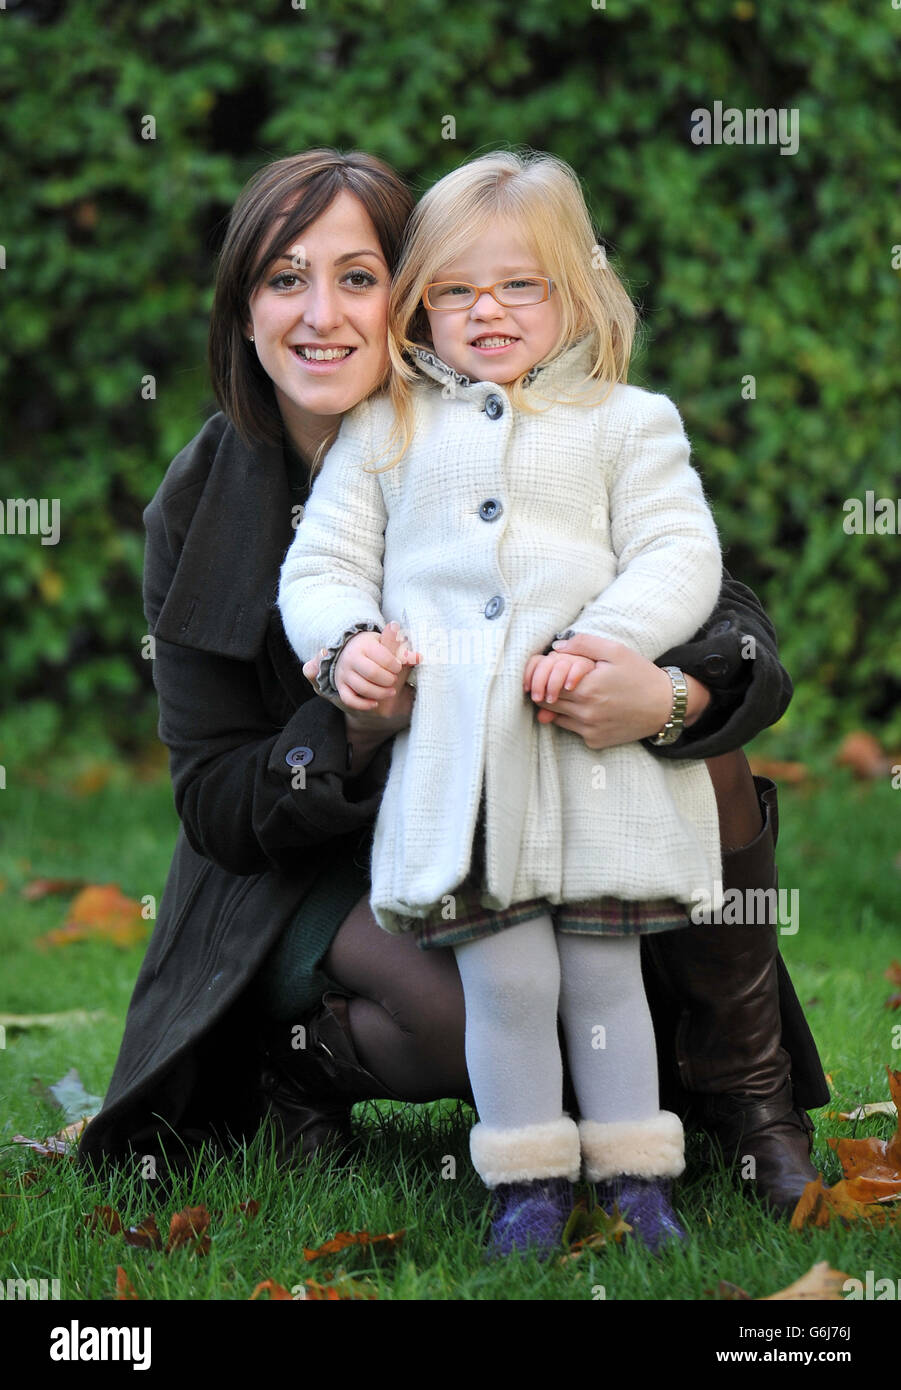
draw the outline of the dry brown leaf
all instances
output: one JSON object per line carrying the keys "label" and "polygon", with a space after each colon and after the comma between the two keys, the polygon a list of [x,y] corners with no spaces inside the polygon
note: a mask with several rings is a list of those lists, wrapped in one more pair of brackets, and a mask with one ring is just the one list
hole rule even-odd
{"label": "dry brown leaf", "polygon": [[292,1301],[293,1297],[289,1290],[272,1279],[267,1279],[257,1284],[249,1297],[249,1301],[256,1300],[264,1290],[269,1293],[269,1301],[278,1301],[285,1300]]}
{"label": "dry brown leaf", "polygon": [[340,1269],[336,1277],[329,1274],[326,1281],[307,1280],[304,1284],[304,1299],[311,1301],[378,1300],[378,1290],[370,1281],[353,1279]]}
{"label": "dry brown leaf", "polygon": [[[853,1183],[855,1192],[861,1194],[859,1199],[874,1202],[890,1201],[901,1197],[901,1122],[889,1140],[881,1140],[871,1136],[863,1139],[832,1138],[828,1141],[840,1160],[846,1182]],[[901,1108],[901,1071],[887,1070],[892,1099],[897,1110]],[[866,1198],[862,1197],[864,1193],[873,1193]]]}
{"label": "dry brown leaf", "polygon": [[117,1209],[108,1206],[95,1206],[91,1212],[83,1217],[83,1222],[89,1232],[94,1232],[100,1229],[115,1235],[123,1232],[123,1224]]}
{"label": "dry brown leaf", "polygon": [[758,757],[751,757],[749,761],[752,773],[756,775],[766,777],[779,782],[796,785],[805,782],[810,776],[807,766],[800,762],[775,760]]}
{"label": "dry brown leaf", "polygon": [[125,1271],[121,1266],[117,1266],[116,1273],[116,1296],[116,1301],[135,1300],[139,1297]]}
{"label": "dry brown leaf", "polygon": [[[901,1123],[888,1141],[873,1138],[855,1139],[830,1138],[828,1142],[835,1150],[842,1164],[844,1177],[831,1187],[826,1187],[821,1176],[807,1185],[792,1215],[791,1228],[797,1231],[809,1226],[824,1228],[835,1220],[846,1222],[864,1220],[877,1225],[901,1226],[901,1127]],[[896,1113],[901,1099],[901,1073],[887,1068]]]}
{"label": "dry brown leaf", "polygon": [[47,896],[60,894],[65,895],[76,892],[86,886],[86,880],[82,878],[39,878],[31,880],[22,887],[20,891],[23,898],[30,901],[40,900]]}
{"label": "dry brown leaf", "polygon": [[137,1248],[160,1250],[162,1246],[162,1240],[157,1225],[155,1217],[150,1213],[136,1226],[128,1228],[124,1233],[124,1240],[127,1245]]}
{"label": "dry brown leaf", "polygon": [[884,973],[885,978],[892,984],[897,985],[901,988],[901,962],[894,960]]}
{"label": "dry brown leaf", "polygon": [[837,765],[849,767],[857,778],[862,780],[880,778],[886,775],[890,770],[890,761],[873,735],[859,730],[848,734],[842,742],[835,759]]}
{"label": "dry brown leaf", "polygon": [[256,1199],[248,1199],[238,1204],[234,1210],[249,1219],[253,1219],[259,1214],[260,1204]]}
{"label": "dry brown leaf", "polygon": [[885,1225],[889,1215],[885,1209],[873,1203],[857,1186],[842,1180],[830,1187],[825,1186],[822,1176],[818,1175],[817,1179],[808,1183],[792,1215],[791,1229],[800,1230],[806,1227],[824,1228],[836,1220],[846,1222],[864,1220],[877,1225]]}
{"label": "dry brown leaf", "polygon": [[733,1301],[752,1300],[752,1296],[741,1287],[721,1279],[714,1289],[706,1289],[702,1292],[707,1296],[718,1300]]}
{"label": "dry brown leaf", "polygon": [[199,1254],[208,1254],[210,1246],[210,1238],[207,1233],[211,1218],[207,1209],[203,1206],[185,1208],[171,1217],[169,1233],[166,1249],[167,1254],[178,1248],[191,1247]]}
{"label": "dry brown leaf", "polygon": [[843,1287],[849,1277],[842,1272],[831,1269],[827,1261],[819,1261],[807,1273],[786,1288],[759,1301],[806,1300],[844,1301],[844,1292]]}
{"label": "dry brown leaf", "polygon": [[307,1261],[311,1261],[321,1257],[338,1253],[350,1246],[357,1245],[372,1245],[383,1242],[388,1242],[392,1246],[401,1240],[405,1234],[405,1230],[377,1235],[372,1235],[365,1230],[361,1232],[340,1232],[330,1241],[315,1249],[304,1248],[304,1256]]}
{"label": "dry brown leaf", "polygon": [[28,1146],[44,1157],[60,1158],[67,1155],[69,1146],[53,1137],[44,1141],[40,1141],[19,1135],[15,1135],[12,1142]]}
{"label": "dry brown leaf", "polygon": [[49,931],[34,942],[41,949],[64,946],[81,940],[101,940],[125,949],[144,941],[149,929],[149,921],[142,916],[142,907],[139,902],[124,895],[116,884],[88,886],[82,890],[70,905],[69,914],[63,926]]}

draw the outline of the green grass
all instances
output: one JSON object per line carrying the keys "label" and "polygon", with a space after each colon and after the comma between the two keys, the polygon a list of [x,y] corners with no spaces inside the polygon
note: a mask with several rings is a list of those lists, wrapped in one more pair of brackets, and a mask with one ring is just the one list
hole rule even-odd
{"label": "green grass", "polygon": [[[0,855],[0,951],[6,963],[0,1013],[103,1010],[101,1021],[65,1030],[9,1031],[0,1064],[0,1199],[0,1278],[60,1278],[63,1298],[102,1300],[114,1297],[117,1264],[124,1268],[142,1299],[247,1299],[257,1282],[271,1278],[290,1288],[329,1269],[371,1281],[384,1300],[592,1300],[601,1284],[608,1299],[702,1299],[722,1278],[758,1297],[786,1286],[822,1259],[851,1276],[897,1277],[897,1234],[864,1224],[797,1234],[769,1218],[743,1196],[697,1137],[689,1139],[689,1167],[676,1192],[677,1210],[692,1239],[652,1260],[632,1241],[561,1265],[517,1258],[490,1267],[481,1260],[487,1224],[485,1193],[469,1162],[470,1110],[452,1103],[400,1106],[380,1101],[355,1108],[360,1147],[342,1167],[315,1160],[302,1173],[278,1173],[261,1137],[228,1160],[200,1160],[193,1176],[177,1181],[169,1196],[150,1196],[138,1177],[121,1172],[100,1183],[68,1162],[44,1159],[10,1142],[15,1132],[44,1138],[64,1122],[40,1089],[76,1066],[88,1091],[104,1094],[142,950],[83,943],[41,954],[33,940],[65,918],[64,898],[25,902],[18,890],[32,876],[80,876],[97,883],[117,882],[129,896],[161,895],[176,827],[168,781],[136,782],[124,768],[101,791],[82,797],[63,786],[11,780],[1,795],[6,831]],[[899,793],[888,784],[858,785],[843,774],[816,788],[781,792],[780,883],[800,891],[800,930],[781,944],[835,1088],[834,1110],[889,1097],[885,1066],[901,1067],[883,972],[899,951],[896,926]],[[183,1206],[204,1204],[213,1214],[210,1253],[140,1251],[126,1246],[121,1236],[88,1233],[83,1218],[97,1203],[114,1205],[129,1225],[153,1210],[164,1238],[170,1215]],[[815,1161],[830,1182],[840,1176],[828,1135],[889,1135],[894,1122],[879,1116],[855,1126],[818,1113]],[[394,1247],[357,1247],[308,1265],[302,1248],[320,1245],[342,1230],[389,1232],[404,1228],[407,1235]],[[233,1210],[246,1197],[260,1202],[259,1216],[250,1221]],[[447,1156],[455,1158],[456,1176],[447,1178]],[[38,1178],[24,1186],[22,1175],[30,1168]]]}

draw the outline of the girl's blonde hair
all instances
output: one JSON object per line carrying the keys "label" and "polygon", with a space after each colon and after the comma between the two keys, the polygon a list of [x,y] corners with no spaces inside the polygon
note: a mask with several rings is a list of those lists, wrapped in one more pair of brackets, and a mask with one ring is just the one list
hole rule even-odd
{"label": "girl's blonde hair", "polygon": [[[413,434],[412,384],[419,379],[412,351],[416,346],[432,346],[428,320],[422,301],[423,291],[440,267],[453,261],[475,243],[491,221],[504,217],[517,221],[543,269],[554,282],[562,310],[561,331],[545,362],[579,340],[590,338],[594,359],[586,382],[608,383],[606,390],[579,394],[579,404],[598,404],[627,376],[638,316],[619,276],[608,266],[603,248],[598,244],[580,183],[571,166],[555,156],[538,152],[496,151],[471,161],[440,179],[419,201],[407,226],[399,265],[393,280],[389,304],[388,345],[392,368],[390,390],[396,425],[387,445],[396,451],[384,468],[395,467],[410,446]],[[554,404],[521,377],[508,389],[515,407],[535,413],[537,400]]]}

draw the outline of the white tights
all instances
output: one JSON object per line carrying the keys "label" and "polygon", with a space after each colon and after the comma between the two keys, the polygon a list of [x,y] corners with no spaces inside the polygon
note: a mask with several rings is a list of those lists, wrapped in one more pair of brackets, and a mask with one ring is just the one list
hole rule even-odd
{"label": "white tights", "polygon": [[558,1010],[563,1023],[569,1065],[582,1119],[599,1123],[644,1120],[658,1114],[659,1099],[653,1027],[641,976],[639,937],[559,934],[547,914],[454,948],[465,995],[466,1013],[465,1051],[470,1080],[481,1122],[492,1129],[511,1129],[558,1120],[562,1115],[562,1064],[557,1027]]}

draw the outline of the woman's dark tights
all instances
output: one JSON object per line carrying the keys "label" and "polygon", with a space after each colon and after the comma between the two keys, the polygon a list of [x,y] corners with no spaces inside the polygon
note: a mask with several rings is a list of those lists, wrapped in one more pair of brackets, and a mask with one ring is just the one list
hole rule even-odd
{"label": "woman's dark tights", "polygon": [[456,1097],[472,1102],[464,1049],[465,1008],[461,982],[453,952],[447,949],[420,950],[412,934],[393,936],[379,927],[364,896],[345,918],[321,964],[332,981],[348,992],[348,1017],[354,1046],[361,1064],[397,1095],[414,1102]]}

